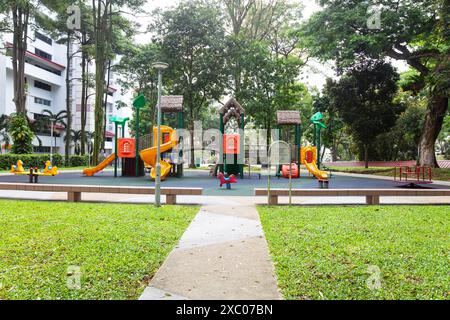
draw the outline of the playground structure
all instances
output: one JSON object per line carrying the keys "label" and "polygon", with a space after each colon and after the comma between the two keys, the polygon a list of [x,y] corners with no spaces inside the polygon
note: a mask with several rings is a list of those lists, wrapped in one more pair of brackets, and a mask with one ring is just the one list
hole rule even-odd
{"label": "playground structure", "polygon": [[326,127],[323,122],[323,115],[319,112],[313,115],[310,120],[314,127],[314,136],[313,140],[314,146],[301,147],[302,130],[300,112],[288,110],[286,111],[277,111],[277,118],[279,134],[281,136],[283,127],[289,129],[294,125],[295,133],[294,138],[292,163],[288,165],[279,165],[277,172],[277,176],[297,178],[300,178],[300,167],[301,165],[305,166],[308,171],[321,182],[325,182],[328,181],[328,173],[324,171],[320,170],[320,155],[318,151],[321,149],[321,129]]}
{"label": "playground structure", "polygon": [[416,185],[425,184],[429,184],[433,183],[432,178],[432,168],[428,166],[398,166],[400,167],[395,167],[394,172],[394,181],[401,183],[409,183],[411,186]]}
{"label": "playground structure", "polygon": [[15,175],[28,175],[29,177],[29,182],[32,183],[38,183],[38,177],[41,176],[49,176],[47,177],[55,176],[59,174],[58,168],[56,166],[52,166],[51,161],[46,161],[45,166],[45,168],[41,171],[36,167],[30,167],[29,170],[25,170],[23,166],[23,162],[19,159],[16,165],[12,165],[11,168],[10,173],[14,174]]}
{"label": "playground structure", "polygon": [[237,183],[237,179],[236,178],[233,174],[226,178],[222,172],[219,172],[217,177],[220,181],[220,187],[223,187],[221,186],[226,185],[226,189],[229,190],[231,189],[231,184],[236,183]]}
{"label": "playground structure", "polygon": [[[175,130],[170,127],[166,126],[161,126],[161,133],[163,141],[160,146],[161,153],[165,153],[171,151],[178,143],[178,141]],[[151,167],[150,177],[155,180],[156,176],[157,147],[152,147],[140,151],[140,156],[141,158],[147,166]],[[171,173],[172,167],[171,161],[167,161],[162,158],[160,162],[161,168],[161,180],[165,180],[167,176]],[[158,144],[157,143],[157,128],[153,128],[154,145]]]}
{"label": "playground structure", "polygon": [[[103,170],[114,161],[114,176],[118,177],[118,159],[122,158],[122,176],[132,177],[133,176],[139,177],[145,175],[144,166],[150,168],[150,178],[155,179],[156,172],[157,144],[157,127],[153,127],[153,146],[145,148],[140,148],[139,125],[139,116],[140,110],[148,104],[143,94],[135,98],[133,103],[136,113],[136,131],[135,138],[125,138],[125,128],[129,118],[110,117],[110,121],[115,124],[115,152],[108,157],[95,167],[84,169],[83,174],[90,177]],[[164,180],[170,173],[180,178],[183,174],[183,152],[179,151],[177,159],[175,160],[165,156],[180,143],[176,134],[176,129],[163,125],[161,127],[161,151],[162,158],[161,163],[161,178]],[[183,96],[164,96],[161,100],[161,110],[162,114],[177,113],[177,127],[181,129],[184,121],[183,116]],[[119,125],[121,128],[121,138],[119,138]]]}
{"label": "playground structure", "polygon": [[[58,168],[56,166],[52,166],[51,162],[49,160],[45,162],[45,167],[41,172],[37,167],[33,167],[29,169],[33,171],[33,175],[42,176],[55,176],[59,174]],[[12,165],[11,168],[10,173],[12,173],[16,175],[29,175],[31,171],[30,172],[24,169],[23,164],[24,163],[20,160],[19,159],[16,165]]]}
{"label": "playground structure", "polygon": [[[245,111],[241,105],[232,97],[219,111],[220,119],[220,131],[223,136],[223,145],[221,145],[220,156],[222,157],[222,161],[217,168],[222,174],[232,175],[236,175],[243,179],[244,179],[244,138],[245,116]],[[240,133],[228,134],[226,132],[226,125],[231,124],[233,119],[235,120],[235,128],[228,128],[235,132],[237,131]]]}

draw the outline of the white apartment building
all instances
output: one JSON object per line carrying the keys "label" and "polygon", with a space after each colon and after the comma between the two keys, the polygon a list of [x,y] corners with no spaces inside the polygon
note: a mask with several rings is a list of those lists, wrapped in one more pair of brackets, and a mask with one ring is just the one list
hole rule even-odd
{"label": "white apartment building", "polygon": [[[72,59],[71,68],[67,71],[66,46],[57,43],[43,32],[30,30],[30,36],[26,56],[25,74],[27,86],[27,111],[30,119],[37,119],[43,116],[41,112],[45,109],[51,110],[55,114],[66,109],[66,72],[69,72],[71,80],[72,130],[81,130],[81,57],[77,55]],[[13,82],[13,71],[11,58],[8,52],[12,46],[12,34],[4,34],[1,40],[6,50],[0,51],[0,115],[4,114],[9,115],[15,112]],[[109,123],[109,116],[114,115],[129,114],[128,110],[116,110],[116,101],[121,100],[120,87],[115,83],[116,76],[111,73],[108,93],[106,134],[107,140],[105,146],[105,151],[108,155],[114,150],[114,126]],[[65,132],[63,127],[57,125],[54,129],[54,139],[50,137],[50,128],[36,134],[40,137],[33,140],[34,149],[35,153],[49,153],[52,146],[54,153],[64,153],[65,145],[64,140]],[[94,107],[95,95],[90,91],[87,107],[87,120],[86,131],[94,132]],[[95,74],[95,65],[91,63],[90,72]],[[79,49],[73,44],[72,53]],[[41,146],[38,145],[41,140]]]}

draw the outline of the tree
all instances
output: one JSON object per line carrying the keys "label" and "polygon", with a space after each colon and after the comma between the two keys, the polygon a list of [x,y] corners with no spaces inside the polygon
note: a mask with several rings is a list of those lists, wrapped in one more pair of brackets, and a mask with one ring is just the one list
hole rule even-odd
{"label": "tree", "polygon": [[15,154],[31,154],[33,151],[32,141],[34,135],[29,126],[27,117],[22,113],[11,114],[8,123],[8,132],[11,134],[13,142],[12,152]]}
{"label": "tree", "polygon": [[312,17],[305,26],[303,31],[306,37],[305,46],[310,50],[311,54],[324,60],[336,60],[338,71],[352,65],[362,54],[376,59],[389,58],[405,61],[420,74],[420,82],[415,85],[419,88],[426,88],[429,101],[420,142],[420,165],[437,166],[435,154],[435,142],[441,129],[444,117],[448,108],[449,75],[450,71],[449,20],[449,9],[448,0],[436,0],[398,1],[394,4],[387,0],[377,1],[378,7],[381,11],[380,20],[380,28],[369,28],[368,24],[373,18],[377,18],[375,13],[369,11],[374,2],[370,0],[351,0],[347,1],[333,0],[322,0],[324,9]]}
{"label": "tree", "polygon": [[24,0],[22,1],[6,0],[1,2],[0,7],[0,11],[4,16],[3,27],[4,31],[13,32],[13,41],[11,49],[12,53],[14,100],[16,108],[16,113],[26,114],[26,90],[25,67],[25,55],[27,50],[28,30],[35,8],[35,2]]}
{"label": "tree", "polygon": [[80,147],[81,138],[82,138],[81,130],[71,130],[70,133],[66,133],[65,138],[64,136],[64,141],[69,141],[70,144],[73,144],[74,148],[74,151],[76,155],[80,155],[81,148]]}
{"label": "tree", "polygon": [[93,157],[94,164],[97,164],[99,160],[99,153],[103,143],[104,137],[104,131],[105,114],[104,110],[106,101],[105,96],[109,79],[106,79],[107,73],[113,53],[113,37],[114,33],[121,33],[120,29],[123,25],[118,25],[113,21],[124,21],[121,19],[117,19],[121,14],[121,7],[127,7],[133,10],[138,9],[144,4],[145,0],[92,0],[93,33],[93,37],[95,65],[95,104],[94,108],[95,122],[95,131]]}
{"label": "tree", "polygon": [[[187,118],[191,132],[191,142],[193,139],[194,120],[200,120],[201,111],[213,100],[219,101],[224,92],[225,83],[227,79],[227,74],[224,68],[224,48],[223,41],[225,33],[219,8],[213,5],[199,1],[184,1],[174,8],[160,13],[152,28],[158,32],[155,38],[157,44],[161,45],[161,54],[162,60],[169,63],[170,67],[165,73],[165,78],[170,87],[173,94],[183,95],[185,108],[187,109]],[[194,160],[193,144],[191,143],[191,166],[195,165]]]}
{"label": "tree", "polygon": [[333,162],[338,161],[338,151],[342,142],[348,140],[344,122],[340,116],[336,105],[332,102],[331,91],[336,84],[332,79],[328,78],[324,87],[320,95],[318,94],[313,97],[313,104],[314,112],[322,112],[325,117],[324,121],[327,125],[326,129],[322,130],[322,141],[324,146],[330,148]]}
{"label": "tree", "polygon": [[399,106],[393,103],[393,99],[397,91],[397,82],[399,77],[391,65],[383,62],[366,60],[361,63],[343,77],[336,85],[332,87],[330,94],[332,102],[336,107],[343,120],[349,128],[353,136],[360,144],[364,151],[364,159],[366,168],[368,168],[369,153],[368,153],[370,145],[377,136],[394,126],[399,111]]}
{"label": "tree", "polygon": [[[152,43],[143,45],[129,45],[122,56],[120,62],[112,69],[122,76],[118,81],[123,91],[130,91],[135,93],[135,95],[144,94],[148,102],[150,107],[140,111],[140,135],[143,136],[152,132],[152,128],[156,121],[156,116],[155,107],[157,103],[157,80],[155,77],[155,71],[151,64],[160,59],[160,49],[158,45]],[[134,135],[135,128],[135,117],[133,117],[130,123],[130,128]],[[127,105],[125,102],[121,101],[118,107],[123,107]]]}
{"label": "tree", "polygon": [[[63,126],[67,133],[67,124],[66,120],[68,119],[68,114],[66,110],[63,110],[55,114],[51,110],[47,109],[43,109],[45,110],[42,110],[42,115],[44,115],[44,120],[47,126],[50,127],[58,125]],[[57,143],[56,136],[54,135],[54,131],[53,129],[54,146],[56,146],[56,141]],[[70,149],[70,144],[69,147]]]}

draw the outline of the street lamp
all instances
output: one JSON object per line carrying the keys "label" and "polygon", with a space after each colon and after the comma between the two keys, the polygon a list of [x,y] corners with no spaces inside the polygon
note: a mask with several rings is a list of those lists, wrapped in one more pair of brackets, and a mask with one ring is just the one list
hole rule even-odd
{"label": "street lamp", "polygon": [[157,154],[156,165],[155,194],[155,203],[158,208],[160,205],[160,200],[161,194],[160,190],[161,186],[161,163],[160,165],[161,157],[160,153],[161,139],[161,103],[162,81],[162,74],[163,70],[167,69],[169,65],[163,62],[156,62],[152,64],[152,67],[158,70],[158,92],[157,115]]}
{"label": "street lamp", "polygon": [[51,126],[51,135],[50,152],[50,162],[52,162],[53,154],[53,146],[54,126],[56,122],[56,119],[54,118],[50,118]]}

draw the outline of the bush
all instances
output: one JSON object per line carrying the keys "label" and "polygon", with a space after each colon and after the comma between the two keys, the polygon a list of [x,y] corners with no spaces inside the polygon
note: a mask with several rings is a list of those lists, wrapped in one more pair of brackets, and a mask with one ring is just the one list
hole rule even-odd
{"label": "bush", "polygon": [[88,163],[89,159],[87,155],[71,155],[69,158],[69,166],[72,167],[79,167],[88,166]]}
{"label": "bush", "polygon": [[[0,156],[0,169],[7,170],[11,168],[11,166],[16,164],[18,160],[22,160],[25,168],[31,167],[35,167],[44,168],[45,164],[51,157],[47,154],[4,154]],[[56,166],[61,166],[63,162],[63,157],[58,154],[53,155],[53,160],[52,164]]]}
{"label": "bush", "polygon": [[[0,154],[0,170],[9,170],[11,167],[11,165],[16,165],[18,160],[22,160],[25,168],[33,167],[44,168],[46,161],[50,160],[50,156],[47,154]],[[81,167],[88,166],[88,156],[71,155],[69,158],[69,167]],[[54,154],[52,160],[52,164],[59,167],[64,167],[64,157],[59,154]]]}
{"label": "bush", "polygon": [[12,114],[9,120],[9,124],[8,131],[11,135],[13,141],[12,152],[18,154],[27,154],[31,153],[33,149],[32,142],[34,134],[30,128],[28,122],[27,118],[22,114]]}

